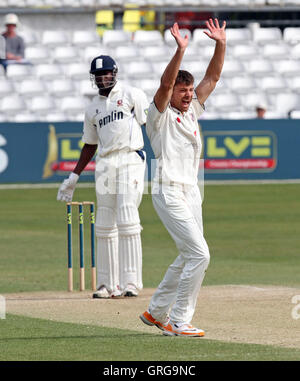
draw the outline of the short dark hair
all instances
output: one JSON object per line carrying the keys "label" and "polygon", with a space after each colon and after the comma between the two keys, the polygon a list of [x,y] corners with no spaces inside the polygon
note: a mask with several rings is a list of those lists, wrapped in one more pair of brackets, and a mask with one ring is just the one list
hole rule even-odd
{"label": "short dark hair", "polygon": [[178,73],[175,83],[175,85],[180,84],[190,85],[194,83],[194,78],[192,74],[191,74],[187,71],[183,70],[179,70]]}

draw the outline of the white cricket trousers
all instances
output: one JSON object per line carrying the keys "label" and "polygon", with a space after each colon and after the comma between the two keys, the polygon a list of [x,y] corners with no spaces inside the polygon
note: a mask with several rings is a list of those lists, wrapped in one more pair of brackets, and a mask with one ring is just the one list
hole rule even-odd
{"label": "white cricket trousers", "polygon": [[138,289],[142,289],[142,261],[141,228],[138,208],[141,201],[144,188],[145,161],[135,152],[120,152],[111,153],[97,162],[95,174],[96,182],[97,207],[96,222],[97,250],[97,287],[104,285],[109,291],[113,292],[118,289],[122,291],[129,285],[133,285]]}
{"label": "white cricket trousers", "polygon": [[193,317],[200,288],[205,275],[206,270],[209,264],[210,256],[208,246],[203,235],[202,210],[202,202],[200,192],[197,185],[186,191],[181,187],[168,186],[164,185],[154,185],[152,189],[152,198],[154,207],[158,215],[175,242],[180,253],[175,260],[169,267],[163,279],[151,299],[149,306],[149,311],[153,317],[160,321],[164,321],[169,313],[172,322],[177,323],[190,323]]}

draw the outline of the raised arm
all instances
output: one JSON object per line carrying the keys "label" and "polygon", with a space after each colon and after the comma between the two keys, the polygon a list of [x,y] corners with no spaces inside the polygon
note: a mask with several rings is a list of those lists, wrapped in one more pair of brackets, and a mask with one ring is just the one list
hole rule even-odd
{"label": "raised arm", "polygon": [[198,99],[201,104],[204,104],[205,101],[214,89],[220,77],[224,62],[226,45],[226,33],[225,31],[226,23],[224,20],[222,27],[219,26],[218,18],[214,20],[210,19],[206,21],[206,25],[209,31],[208,32],[204,31],[205,34],[210,38],[216,41],[215,50],[212,58],[209,64],[204,77],[195,90]]}
{"label": "raised arm", "polygon": [[171,29],[171,33],[175,39],[177,43],[177,49],[173,57],[167,66],[161,78],[160,86],[156,93],[154,97],[154,101],[157,108],[162,113],[166,108],[171,98],[174,86],[179,69],[186,48],[188,44],[188,38],[187,34],[184,38],[180,35],[178,24],[176,22]]}

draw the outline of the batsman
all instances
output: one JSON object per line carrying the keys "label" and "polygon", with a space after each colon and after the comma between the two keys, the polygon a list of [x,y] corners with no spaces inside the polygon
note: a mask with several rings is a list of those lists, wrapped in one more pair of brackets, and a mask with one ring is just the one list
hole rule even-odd
{"label": "batsman", "polygon": [[109,56],[101,55],[92,59],[90,71],[92,83],[97,88],[99,93],[87,108],[85,114],[82,140],[84,144],[80,157],[75,168],[68,178],[64,180],[58,191],[57,200],[68,202],[72,201],[74,191],[80,175],[97,151],[95,177],[97,203],[96,224],[97,250],[97,291],[93,294],[93,298],[109,298],[125,296],[138,296],[138,292],[142,289],[142,261],[141,228],[138,208],[141,202],[144,186],[144,180],[146,161],[146,156],[143,150],[144,144],[141,127],[146,121],[146,115],[149,103],[144,92],[137,88],[126,86],[117,80],[118,64]]}

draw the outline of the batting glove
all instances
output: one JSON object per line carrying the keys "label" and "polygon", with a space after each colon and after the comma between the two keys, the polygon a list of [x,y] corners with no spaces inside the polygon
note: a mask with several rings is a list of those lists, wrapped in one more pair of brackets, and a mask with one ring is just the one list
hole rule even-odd
{"label": "batting glove", "polygon": [[76,174],[72,172],[67,179],[65,179],[61,185],[60,185],[57,196],[57,200],[60,201],[71,202],[73,197],[73,195],[79,176]]}

